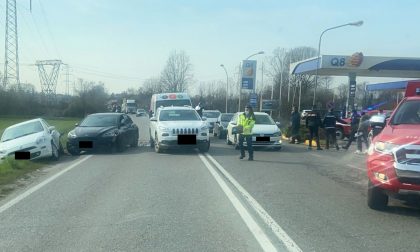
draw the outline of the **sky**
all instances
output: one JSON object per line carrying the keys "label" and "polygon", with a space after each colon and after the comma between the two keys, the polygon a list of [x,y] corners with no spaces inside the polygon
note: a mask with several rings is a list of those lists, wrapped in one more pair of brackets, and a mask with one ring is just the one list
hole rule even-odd
{"label": "sky", "polygon": [[[364,23],[361,27],[345,27],[328,32],[323,36],[321,52],[325,54],[350,55],[357,51],[369,56],[420,57],[420,35],[417,16],[420,9],[420,1],[413,0],[395,1],[388,0],[376,1],[372,0],[330,1],[242,0],[238,1],[218,0],[209,1],[179,0],[126,0],[122,1],[100,0],[73,0],[69,1],[45,0],[32,0],[32,11],[29,10],[29,0],[16,0],[18,11],[20,78],[22,82],[33,83],[40,92],[40,82],[37,69],[34,63],[38,60],[59,59],[70,66],[70,83],[80,78],[89,81],[104,82],[108,92],[119,92],[132,88],[138,88],[145,79],[159,76],[171,52],[175,50],[184,50],[189,57],[193,67],[194,85],[204,81],[223,81],[227,77],[219,64],[225,64],[229,75],[233,76],[242,60],[255,52],[264,51],[265,55],[258,55],[253,58],[260,62],[267,59],[277,47],[288,49],[301,46],[317,47],[320,34],[326,28],[363,19]],[[0,71],[3,72],[4,51],[5,15],[0,15],[0,34],[4,37],[0,41]],[[66,70],[62,68],[57,86],[57,93],[63,93],[65,89],[64,81]],[[5,0],[0,5],[0,12],[5,13]],[[337,84],[344,79],[336,79]],[[375,78],[367,80],[375,83]]]}

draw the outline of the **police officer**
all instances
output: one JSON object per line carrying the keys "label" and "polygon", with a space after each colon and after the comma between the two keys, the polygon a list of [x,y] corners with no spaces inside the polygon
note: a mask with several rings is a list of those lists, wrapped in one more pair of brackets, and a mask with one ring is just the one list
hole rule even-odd
{"label": "police officer", "polygon": [[245,152],[243,144],[244,140],[246,141],[249,156],[248,160],[253,162],[253,156],[252,135],[252,128],[254,127],[255,123],[255,116],[252,107],[248,104],[245,108],[245,112],[240,115],[239,117],[239,121],[238,125],[242,126],[243,127],[243,131],[242,132],[239,136],[239,143],[240,151],[241,153],[239,158],[242,159],[245,157]]}
{"label": "police officer", "polygon": [[331,108],[327,114],[325,116],[323,120],[323,125],[325,129],[326,137],[326,149],[330,149],[329,148],[330,139],[333,145],[335,145],[336,150],[339,150],[339,147],[336,140],[336,118],[334,114],[333,113],[333,109]]}
{"label": "police officer", "polygon": [[309,130],[310,136],[309,141],[309,145],[308,149],[311,150],[312,148],[312,141],[315,136],[317,146],[317,150],[323,150],[320,146],[319,137],[319,127],[322,127],[322,124],[320,116],[318,111],[316,111],[316,107],[314,105],[313,108],[306,118],[306,126]]}

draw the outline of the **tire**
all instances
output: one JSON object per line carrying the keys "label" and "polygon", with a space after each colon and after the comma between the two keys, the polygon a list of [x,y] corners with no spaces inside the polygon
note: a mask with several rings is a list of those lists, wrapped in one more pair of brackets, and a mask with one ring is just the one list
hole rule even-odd
{"label": "tire", "polygon": [[155,137],[154,149],[156,153],[162,153],[162,149],[159,144],[158,139],[156,134]]}
{"label": "tire", "polygon": [[59,151],[59,150],[53,142],[51,142],[51,146],[52,152],[51,160],[56,161],[58,161],[60,156]]}
{"label": "tire", "polygon": [[373,185],[369,179],[368,184],[368,186],[367,203],[370,208],[376,210],[383,210],[387,208],[389,197],[384,193],[383,189]]}
{"label": "tire", "polygon": [[232,143],[229,139],[229,135],[227,133],[226,135],[226,144],[228,145],[232,145]]}
{"label": "tire", "polygon": [[208,143],[206,145],[202,146],[199,147],[199,151],[203,153],[206,152],[208,152],[210,147],[210,141],[208,141]]}
{"label": "tire", "polygon": [[80,155],[80,151],[79,151],[68,149],[68,152],[71,154],[69,155],[76,156]]}
{"label": "tire", "polygon": [[276,147],[272,150],[277,151],[279,151],[283,148],[281,147]]}
{"label": "tire", "polygon": [[135,137],[130,145],[130,147],[135,148],[137,148],[139,146],[138,143],[139,138],[137,136],[136,139]]}
{"label": "tire", "polygon": [[337,129],[336,130],[336,139],[338,139],[343,140],[345,136],[344,137],[344,133],[343,129],[339,128]]}

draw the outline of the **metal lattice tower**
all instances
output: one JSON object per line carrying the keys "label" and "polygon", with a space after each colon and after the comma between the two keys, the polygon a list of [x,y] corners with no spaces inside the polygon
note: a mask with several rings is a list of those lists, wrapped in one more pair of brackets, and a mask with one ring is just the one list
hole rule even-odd
{"label": "metal lattice tower", "polygon": [[[45,60],[41,61],[36,61],[36,65],[38,66],[38,70],[41,83],[42,92],[48,97],[51,98],[55,97],[56,91],[57,82],[59,74],[60,66],[63,64],[61,60]],[[50,68],[45,68],[48,66]]]}
{"label": "metal lattice tower", "polygon": [[18,47],[17,17],[16,0],[6,0],[6,18],[5,41],[5,55],[4,74],[4,78],[3,83],[4,87],[15,84],[20,84],[19,75]]}

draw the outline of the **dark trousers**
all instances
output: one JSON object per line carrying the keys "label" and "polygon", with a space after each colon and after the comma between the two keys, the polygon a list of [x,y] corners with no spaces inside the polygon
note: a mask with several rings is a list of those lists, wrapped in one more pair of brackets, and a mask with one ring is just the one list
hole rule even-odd
{"label": "dark trousers", "polygon": [[347,149],[349,148],[352,142],[356,140],[355,135],[357,133],[357,129],[352,129],[347,143],[345,147]]}
{"label": "dark trousers", "polygon": [[310,138],[309,139],[309,147],[312,147],[312,141],[315,136],[315,138],[317,146],[317,148],[320,148],[319,136],[318,131],[318,127],[309,127]]}
{"label": "dark trousers", "polygon": [[249,158],[253,158],[253,152],[252,139],[252,135],[244,135],[240,134],[239,137],[239,144],[241,155],[241,156],[245,157],[245,151],[243,143],[244,141],[245,140],[247,144],[248,154],[249,152]]}
{"label": "dark trousers", "polygon": [[296,142],[294,141],[300,142],[300,131],[299,133],[300,128],[299,126],[297,127],[293,127],[292,125],[291,132],[291,141],[289,142],[294,143]]}
{"label": "dark trousers", "polygon": [[334,128],[330,128],[326,129],[326,149],[329,149],[330,144],[330,140],[332,144],[333,145],[337,148],[335,149],[339,149],[336,139],[336,129]]}
{"label": "dark trousers", "polygon": [[363,134],[358,136],[357,139],[357,149],[360,151],[362,151],[362,141],[364,141],[366,146],[366,149],[370,148],[369,147],[368,137],[367,139],[368,132],[367,131],[363,131],[360,133],[364,133]]}

